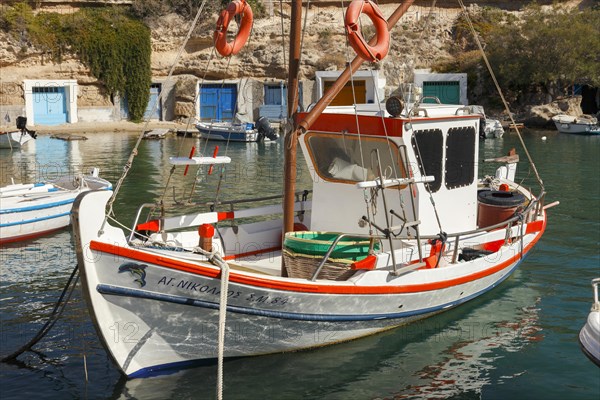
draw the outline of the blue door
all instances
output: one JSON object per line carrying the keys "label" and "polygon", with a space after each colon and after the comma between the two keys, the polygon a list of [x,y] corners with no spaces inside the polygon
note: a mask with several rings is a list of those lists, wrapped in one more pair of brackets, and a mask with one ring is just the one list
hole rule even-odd
{"label": "blue door", "polygon": [[236,85],[209,84],[210,85],[200,85],[200,100],[199,109],[200,120],[205,121],[232,121],[235,115],[236,111],[237,89]]}
{"label": "blue door", "polygon": [[65,87],[41,86],[43,87],[33,87],[32,91],[34,118],[35,124],[46,125],[59,125],[67,122],[66,98],[65,93]]}
{"label": "blue door", "polygon": [[[161,84],[152,84],[150,90],[150,95],[149,99],[144,116],[145,120],[151,119],[155,119],[162,120],[161,115],[162,117],[162,110],[161,105],[158,101],[161,89]],[[158,102],[158,104],[154,105]]]}
{"label": "blue door", "polygon": [[[264,87],[264,104],[259,109],[259,114],[261,117],[265,117],[272,121],[280,120],[287,117],[287,86],[281,82],[278,86],[266,84]],[[299,88],[299,99],[302,99],[302,86],[300,83]],[[300,100],[298,106],[298,111],[301,111]]]}

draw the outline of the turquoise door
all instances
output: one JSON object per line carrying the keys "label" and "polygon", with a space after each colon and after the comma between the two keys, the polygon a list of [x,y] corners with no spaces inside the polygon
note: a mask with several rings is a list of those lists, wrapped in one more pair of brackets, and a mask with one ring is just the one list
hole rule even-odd
{"label": "turquoise door", "polygon": [[[434,97],[440,100],[441,104],[460,104],[460,83],[457,81],[427,81],[423,83],[423,97]],[[435,99],[425,99],[424,103],[436,103]]]}
{"label": "turquoise door", "polygon": [[[150,90],[150,95],[149,99],[144,116],[144,120],[151,119],[155,119],[162,120],[161,115],[162,117],[162,110],[161,105],[158,101],[161,89],[161,84],[152,84]],[[158,102],[158,104],[154,104]]]}
{"label": "turquoise door", "polygon": [[33,87],[32,90],[34,121],[36,125],[59,125],[67,122],[68,118],[66,104],[65,87],[58,87],[44,86],[42,87]]}
{"label": "turquoise door", "polygon": [[[144,115],[144,120],[155,119],[162,120],[162,108],[160,102],[156,105],[156,108],[153,113],[154,104],[158,99],[161,89],[161,84],[152,84],[150,88],[150,94],[149,99]],[[129,111],[127,97],[123,96],[120,100],[121,119],[129,119]]]}
{"label": "turquoise door", "polygon": [[201,121],[232,121],[236,112],[237,90],[236,85],[208,84],[210,85],[200,85],[200,92],[199,113]]}
{"label": "turquoise door", "polygon": [[127,98],[128,97],[125,96],[121,97],[120,102],[121,119],[126,120],[130,119],[129,118],[129,114]]}

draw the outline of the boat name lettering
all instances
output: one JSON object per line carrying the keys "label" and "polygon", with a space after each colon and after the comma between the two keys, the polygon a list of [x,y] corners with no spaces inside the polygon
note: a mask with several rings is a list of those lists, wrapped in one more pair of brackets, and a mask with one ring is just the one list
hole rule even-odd
{"label": "boat name lettering", "polygon": [[259,295],[252,293],[251,292],[245,300],[248,302],[253,303],[260,303],[275,304],[282,305],[286,304],[288,300],[287,298],[277,297],[272,297],[264,295]]}
{"label": "boat name lettering", "polygon": [[[179,280],[179,282],[175,283],[175,278],[171,278],[164,276],[158,280],[158,285],[173,286],[178,288],[201,293],[206,293],[211,294],[216,296],[220,295],[220,289],[217,287],[204,284],[196,282],[184,280]],[[237,291],[230,290],[228,293],[228,298],[238,298],[241,296],[241,292]]]}
{"label": "boat name lettering", "polygon": [[[219,287],[204,284],[197,282],[180,279],[179,281],[171,277],[163,276],[158,280],[158,285],[172,286],[181,289],[218,296],[220,295],[220,291]],[[288,302],[288,298],[284,297],[278,297],[253,293],[245,294],[239,291],[229,290],[228,295],[229,299],[243,298],[246,302],[258,304],[258,303],[282,306]]]}

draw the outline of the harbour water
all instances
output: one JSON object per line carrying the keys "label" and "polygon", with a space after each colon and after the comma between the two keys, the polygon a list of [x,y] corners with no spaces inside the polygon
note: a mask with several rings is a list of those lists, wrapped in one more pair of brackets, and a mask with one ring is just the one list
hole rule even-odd
{"label": "harbour water", "polygon": [[[584,324],[592,302],[591,279],[600,276],[600,137],[566,135],[551,131],[525,131],[524,139],[547,188],[547,203],[558,200],[562,204],[549,210],[549,224],[542,240],[512,277],[484,296],[435,317],[374,336],[316,350],[232,360],[224,364],[224,397],[228,399],[382,399],[428,398],[493,399],[600,399],[600,369],[588,360],[579,349],[578,332]],[[61,317],[46,337],[12,364],[0,364],[0,399],[78,399],[208,399],[215,398],[216,364],[151,378],[127,380],[122,377],[96,336],[79,289],[75,291]],[[45,322],[76,263],[70,231],[66,229],[49,236],[0,248],[0,355],[7,355],[30,340]],[[32,147],[16,152],[1,150],[0,185],[21,181],[32,182],[99,167],[101,176],[116,184],[137,137],[121,133],[96,133],[84,141],[62,141],[41,135]],[[163,192],[169,176],[168,156],[177,155],[187,156],[192,146],[201,147],[206,154],[212,154],[214,143],[207,148],[196,139],[173,137],[159,141],[144,141],[114,206],[117,219],[131,226],[138,205],[163,196],[167,204],[176,201],[213,201],[218,184],[219,168],[191,196],[196,172],[177,170],[169,180],[176,188]],[[219,155],[229,155],[233,160],[226,171],[218,200],[280,194],[283,171],[283,142],[220,144]],[[503,155],[514,146],[521,158],[517,177],[533,185],[533,175],[515,134],[508,131],[502,139],[481,140],[481,160]],[[306,169],[300,168],[298,189],[310,188],[310,178]],[[491,174],[495,167],[487,164],[480,167]]]}

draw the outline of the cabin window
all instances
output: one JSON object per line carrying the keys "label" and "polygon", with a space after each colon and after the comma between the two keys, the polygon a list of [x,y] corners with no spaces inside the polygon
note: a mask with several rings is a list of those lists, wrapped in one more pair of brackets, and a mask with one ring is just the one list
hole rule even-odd
{"label": "cabin window", "polygon": [[421,175],[426,176],[434,176],[435,180],[427,185],[432,192],[436,192],[441,188],[442,174],[443,140],[442,130],[438,129],[428,129],[424,130],[416,130],[413,135],[411,141],[414,153],[415,153]]}
{"label": "cabin window", "polygon": [[405,170],[402,164],[398,146],[393,142],[385,138],[350,135],[314,132],[306,134],[306,140],[312,161],[319,176],[327,181],[353,183],[374,179],[379,176],[377,151],[381,162],[381,171],[385,179],[406,177]]}
{"label": "cabin window", "polygon": [[446,142],[445,179],[445,184],[447,189],[452,189],[467,186],[473,183],[475,176],[475,141],[477,136],[474,127],[462,127],[458,128],[453,128],[449,129]]}

